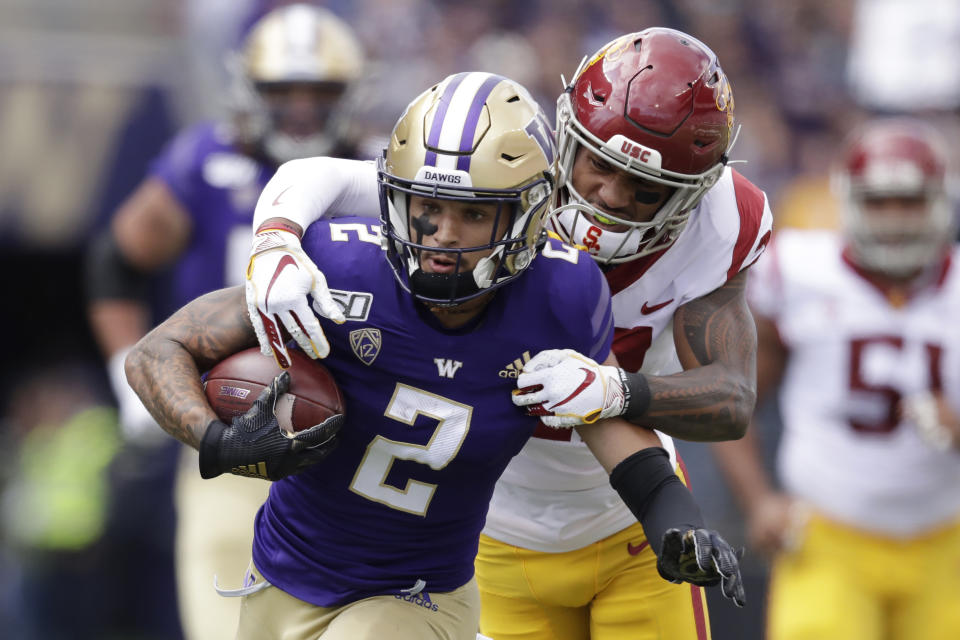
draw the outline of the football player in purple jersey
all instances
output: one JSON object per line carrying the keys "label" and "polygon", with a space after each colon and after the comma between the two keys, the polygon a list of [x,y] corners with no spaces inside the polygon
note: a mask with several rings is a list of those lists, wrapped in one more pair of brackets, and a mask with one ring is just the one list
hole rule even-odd
{"label": "football player in purple jersey", "polygon": [[[129,444],[125,456],[145,448],[147,458],[134,466],[150,468],[137,477],[153,477],[167,503],[179,449],[166,437],[125,381],[122,369],[127,350],[159,319],[201,294],[239,282],[248,256],[251,220],[260,191],[281,163],[295,158],[324,153],[350,154],[333,129],[334,115],[345,91],[362,73],[363,51],[348,25],[327,10],[307,5],[289,5],[264,14],[250,29],[239,52],[232,57],[231,120],[224,122],[205,122],[187,128],[168,144],[140,185],[114,213],[108,231],[92,245],[89,257],[89,313],[94,333],[104,353],[120,411],[121,426]],[[233,638],[233,628],[222,620],[235,621],[238,603],[218,597],[211,586],[215,572],[223,578],[233,556],[249,554],[253,515],[266,496],[266,487],[227,480],[203,484],[203,493],[185,483],[195,482],[195,453],[184,450],[194,463],[185,465],[177,478],[177,578],[184,629],[188,638]],[[165,537],[151,530],[150,538]]]}
{"label": "football player in purple jersey", "polygon": [[[517,354],[498,374],[534,391],[513,398],[544,420],[498,481],[489,510],[476,565],[483,606],[481,631],[498,639],[603,640],[652,635],[689,640],[708,638],[710,632],[704,587],[720,583],[722,594],[743,606],[742,585],[694,573],[679,578],[693,584],[669,585],[660,576],[677,581],[677,572],[661,565],[670,559],[610,484],[607,473],[571,426],[621,412],[637,424],[656,428],[680,478],[686,474],[667,434],[695,441],[738,437],[746,425],[754,404],[756,336],[743,293],[749,267],[765,249],[773,218],[764,193],[726,164],[733,135],[733,88],[711,49],[691,36],[671,29],[656,27],[620,36],[583,61],[558,102],[558,194],[561,205],[547,227],[601,263],[613,297],[615,332],[613,349],[622,368],[599,366],[571,349]],[[297,234],[319,217],[349,211],[374,216],[380,208],[358,187],[374,169],[359,163],[326,158],[290,163],[280,168],[257,207],[254,223],[266,235],[272,227],[287,228],[287,252],[302,268],[277,272],[283,253],[260,260],[257,236],[248,281],[248,308],[265,354],[275,350],[279,362],[286,357],[283,343],[269,340],[285,325],[307,354],[324,357],[327,343],[309,305],[324,315],[333,304],[320,285],[324,276],[298,254]],[[548,136],[549,123],[531,123],[528,135]],[[309,176],[324,188],[293,190]],[[674,532],[674,541],[696,533]]]}
{"label": "football player in purple jersey", "polygon": [[[290,436],[281,432],[271,407],[289,385],[289,374],[281,374],[246,414],[228,425],[220,421],[205,400],[199,374],[217,361],[259,342],[241,288],[225,289],[194,300],[139,342],[125,361],[128,379],[159,424],[170,434],[199,450],[201,476],[261,474],[275,481],[256,521],[252,561],[243,588],[239,638],[441,638],[474,639],[478,628],[480,603],[474,575],[474,558],[495,481],[540,423],[516,408],[511,399],[515,381],[499,373],[523,353],[568,348],[612,366],[613,319],[609,290],[600,268],[584,254],[544,235],[544,218],[552,198],[554,143],[542,130],[544,114],[523,87],[501,76],[477,72],[452,75],[415,98],[398,121],[376,172],[358,189],[379,193],[381,219],[345,218],[315,223],[302,238],[281,227],[260,230],[252,267],[301,273],[312,289],[341,303],[289,316],[293,325],[320,322],[325,342],[315,345],[346,396],[347,415]],[[663,570],[738,579],[737,557],[717,535],[704,529],[696,503],[675,474],[655,434],[614,417],[577,428],[641,520],[658,552],[670,557]],[[314,198],[315,158],[291,163],[303,170],[299,179],[265,190],[259,205]],[[707,532],[711,540],[691,540],[689,548],[659,548],[673,530]],[[277,320],[264,316],[259,329],[286,349]],[[270,308],[270,279],[261,293]],[[710,541],[715,555],[704,555]]]}

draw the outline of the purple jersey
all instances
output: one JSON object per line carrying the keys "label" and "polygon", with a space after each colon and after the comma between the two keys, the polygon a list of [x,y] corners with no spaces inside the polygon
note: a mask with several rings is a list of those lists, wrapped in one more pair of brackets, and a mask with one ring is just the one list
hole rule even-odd
{"label": "purple jersey", "polygon": [[240,152],[231,141],[226,128],[221,125],[206,123],[182,131],[152,164],[150,175],[163,181],[191,218],[192,226],[190,241],[174,268],[168,302],[174,309],[205,293],[227,286],[241,284],[250,248],[252,218],[259,194],[275,170],[274,166],[260,162]]}
{"label": "purple jersey", "polygon": [[341,326],[320,318],[332,349],[325,362],[345,394],[347,420],[340,433],[340,445],[330,457],[299,475],[276,482],[257,517],[253,559],[268,581],[299,599],[321,606],[334,606],[375,595],[400,594],[422,579],[425,592],[449,592],[472,578],[479,537],[496,480],[539,423],[510,402],[518,369],[533,355],[544,349],[572,348],[601,361],[608,357],[612,338],[612,310],[606,281],[590,256],[553,240],[522,277],[498,290],[482,314],[463,329],[443,329],[423,305],[399,287],[380,247],[379,225],[368,218],[344,218],[312,224],[303,240],[303,248],[325,274],[330,288],[346,309],[347,321]]}

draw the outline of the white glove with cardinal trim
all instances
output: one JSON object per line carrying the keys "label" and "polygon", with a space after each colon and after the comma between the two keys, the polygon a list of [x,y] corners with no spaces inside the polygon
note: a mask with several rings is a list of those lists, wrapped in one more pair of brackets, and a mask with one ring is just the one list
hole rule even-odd
{"label": "white glove with cardinal trim", "polygon": [[344,313],[331,296],[324,275],[302,249],[299,237],[293,232],[277,228],[262,228],[255,233],[246,275],[246,297],[247,309],[263,354],[273,355],[280,367],[287,368],[290,364],[289,354],[281,336],[281,327],[285,328],[303,351],[312,358],[323,358],[329,354],[329,344],[315,315],[308,302],[307,295],[313,297],[313,308],[321,315],[339,324],[345,321]]}
{"label": "white glove with cardinal trim", "polygon": [[544,424],[551,427],[568,428],[583,424],[591,424],[600,419],[622,415],[625,402],[624,384],[618,367],[602,365],[572,349],[546,350],[539,353],[526,364],[517,379],[517,389],[513,391],[512,399],[515,405],[525,408],[527,415],[539,416]]}

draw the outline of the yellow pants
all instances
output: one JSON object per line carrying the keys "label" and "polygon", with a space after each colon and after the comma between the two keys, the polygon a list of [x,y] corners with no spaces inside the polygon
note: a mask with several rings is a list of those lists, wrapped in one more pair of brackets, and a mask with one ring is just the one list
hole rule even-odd
{"label": "yellow pants", "polygon": [[905,540],[883,537],[850,528],[815,515],[808,525],[802,543],[796,551],[779,557],[773,567],[769,597],[768,638],[774,640],[956,640],[960,637],[960,521],[922,536]]}
{"label": "yellow pants", "polygon": [[497,640],[707,640],[710,635],[706,601],[701,588],[688,584],[675,585],[662,579],[656,569],[656,559],[638,523],[605,539],[581,549],[565,553],[544,553],[512,546],[482,535],[476,567],[481,599],[481,633]]}

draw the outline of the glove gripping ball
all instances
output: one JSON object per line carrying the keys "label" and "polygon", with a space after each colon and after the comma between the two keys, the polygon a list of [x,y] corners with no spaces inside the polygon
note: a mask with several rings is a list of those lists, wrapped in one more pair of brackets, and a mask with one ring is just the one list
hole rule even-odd
{"label": "glove gripping ball", "polygon": [[[276,400],[275,411],[280,427],[289,433],[295,433],[322,423],[331,416],[346,413],[343,395],[328,369],[299,350],[290,349],[291,365],[287,370],[290,375],[289,391]],[[282,371],[272,357],[262,355],[259,348],[254,347],[228,357],[213,367],[205,378],[205,392],[208,401],[220,420],[228,424],[236,417],[245,413],[261,393]]]}

